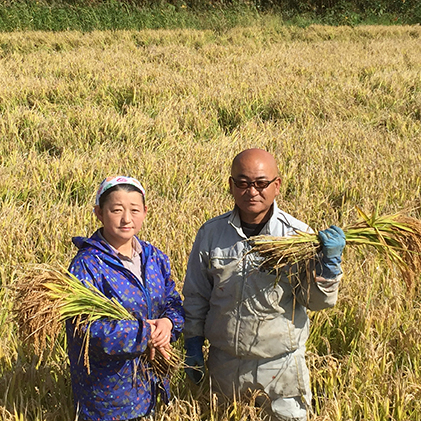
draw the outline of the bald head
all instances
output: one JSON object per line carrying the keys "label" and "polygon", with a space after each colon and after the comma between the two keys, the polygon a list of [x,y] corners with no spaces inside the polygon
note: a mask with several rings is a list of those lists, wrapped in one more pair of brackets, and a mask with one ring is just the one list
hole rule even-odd
{"label": "bald head", "polygon": [[268,176],[272,178],[276,176],[278,172],[277,164],[273,156],[268,152],[261,149],[253,148],[245,150],[240,153],[233,159],[231,171],[231,175],[238,175],[238,171],[243,167],[264,167],[265,171],[266,171]]}

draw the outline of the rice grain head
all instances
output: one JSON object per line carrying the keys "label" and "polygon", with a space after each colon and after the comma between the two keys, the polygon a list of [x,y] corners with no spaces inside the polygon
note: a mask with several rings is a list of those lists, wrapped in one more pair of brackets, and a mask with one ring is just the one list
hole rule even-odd
{"label": "rice grain head", "polygon": [[[346,245],[356,247],[369,247],[374,248],[389,266],[398,268],[409,290],[413,289],[416,284],[415,280],[421,275],[421,221],[406,215],[402,212],[391,215],[379,216],[377,210],[370,216],[366,215],[361,209],[356,208],[361,220],[344,228]],[[277,271],[285,269],[289,265],[302,264],[311,260],[317,261],[321,248],[321,244],[317,233],[309,233],[297,232],[295,236],[284,237],[262,236],[251,237],[248,241],[251,246],[250,253],[257,253],[261,258],[258,265],[266,269]]]}
{"label": "rice grain head", "polygon": [[[86,286],[73,275],[63,270],[59,271],[46,266],[41,266],[29,271],[19,278],[14,286],[15,294],[12,315],[18,327],[19,336],[24,341],[32,345],[35,354],[42,358],[53,346],[63,329],[63,321],[72,320],[75,326],[75,332],[83,337],[84,344],[83,354],[85,366],[90,372],[89,359],[89,346],[90,324],[100,319],[117,320],[136,320],[136,317],[114,298],[109,298],[93,285],[85,280]],[[150,368],[155,375],[159,377],[166,376],[176,372],[180,369],[183,363],[183,356],[176,348],[170,347],[166,352],[170,358],[166,358],[158,351],[153,361],[149,357],[149,350],[140,356],[140,360],[146,368]]]}

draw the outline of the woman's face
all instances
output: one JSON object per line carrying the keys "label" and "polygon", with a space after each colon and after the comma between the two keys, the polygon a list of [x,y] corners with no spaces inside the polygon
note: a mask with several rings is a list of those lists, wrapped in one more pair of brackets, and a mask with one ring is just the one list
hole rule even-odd
{"label": "woman's face", "polygon": [[123,190],[118,190],[111,193],[107,198],[102,208],[95,206],[95,213],[98,218],[103,224],[103,236],[113,247],[117,248],[131,241],[134,235],[137,235],[141,228],[146,215],[147,210],[143,203],[142,193],[135,191],[128,192]]}

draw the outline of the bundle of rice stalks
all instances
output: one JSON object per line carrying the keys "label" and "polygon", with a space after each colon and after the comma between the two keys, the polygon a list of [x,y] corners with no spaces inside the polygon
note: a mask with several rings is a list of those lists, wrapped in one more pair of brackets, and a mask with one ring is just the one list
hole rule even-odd
{"label": "bundle of rice stalks", "polygon": [[38,273],[34,271],[30,271],[20,278],[19,278],[14,286],[14,296],[11,316],[18,326],[18,333],[22,342],[31,344],[36,354],[41,357],[45,351],[50,349],[49,345],[54,344],[62,331],[62,326],[60,311],[60,302],[55,300],[51,300],[49,296],[49,289],[45,288],[45,284],[56,281],[57,276],[54,272],[44,271]]}
{"label": "bundle of rice stalks", "polygon": [[154,359],[151,361],[148,351],[140,356],[140,360],[143,367],[150,367],[154,375],[158,377],[158,378],[171,376],[176,373],[182,368],[184,368],[184,358],[182,352],[174,347],[170,346],[164,350],[167,356],[168,357],[164,357],[159,351],[155,353]]}
{"label": "bundle of rice stalks", "polygon": [[[84,335],[84,352],[85,364],[89,372],[89,330],[90,324],[100,319],[115,320],[136,320],[135,316],[131,313],[114,298],[108,298],[93,285],[87,282],[87,286],[83,285],[75,276],[65,271],[61,272],[50,268],[40,267],[29,271],[16,282],[15,288],[15,295],[12,312],[19,329],[19,334],[24,341],[32,343],[35,353],[41,357],[46,350],[51,349],[48,345],[46,337],[51,345],[55,342],[63,328],[63,322],[69,319],[74,322],[77,334]],[[158,376],[170,374],[179,369],[183,360],[181,353],[171,346],[166,352],[169,358],[165,358],[160,352],[156,353],[154,360],[149,360],[146,354],[142,355],[141,359],[145,364],[148,360],[152,369]]]}
{"label": "bundle of rice stalks", "polygon": [[[383,216],[379,216],[376,210],[371,216],[366,215],[360,208],[356,209],[361,219],[360,221],[343,229],[345,234],[347,245],[359,247],[373,247],[385,260],[389,265],[398,267],[404,280],[409,288],[413,285],[414,279],[420,275],[421,271],[421,221],[400,213]],[[311,233],[297,232],[297,236],[285,237],[257,236],[248,239],[252,248],[250,252],[257,252],[263,259],[261,266],[267,269],[278,271],[283,269],[286,265],[302,264],[312,259],[317,259],[318,254],[321,250],[321,244],[317,233]]]}

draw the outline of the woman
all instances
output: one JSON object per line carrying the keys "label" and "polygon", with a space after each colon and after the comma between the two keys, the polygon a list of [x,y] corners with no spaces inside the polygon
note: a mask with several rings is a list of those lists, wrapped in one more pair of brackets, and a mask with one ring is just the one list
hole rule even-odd
{"label": "woman", "polygon": [[103,226],[89,238],[77,237],[71,239],[79,250],[68,269],[82,282],[90,282],[108,297],[116,299],[135,316],[137,320],[110,321],[102,320],[92,323],[89,333],[89,371],[84,364],[83,351],[83,338],[75,332],[72,322],[67,322],[67,334],[75,408],[82,420],[133,420],[152,414],[159,394],[167,404],[169,397],[169,379],[154,376],[145,364],[140,363],[139,356],[149,349],[151,359],[160,351],[164,357],[171,341],[175,341],[181,332],[184,324],[184,313],[181,300],[171,276],[168,256],[148,242],[137,239],[137,235],[146,216],[145,191],[139,181],[133,178],[120,176],[107,178],[102,182],[96,195],[95,214]]}

